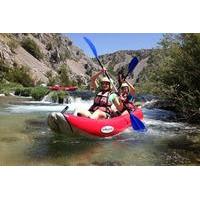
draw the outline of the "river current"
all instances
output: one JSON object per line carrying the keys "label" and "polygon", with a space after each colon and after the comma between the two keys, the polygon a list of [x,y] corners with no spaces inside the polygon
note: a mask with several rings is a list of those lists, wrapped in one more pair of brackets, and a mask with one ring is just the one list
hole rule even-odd
{"label": "river current", "polygon": [[[200,128],[196,125],[191,125],[175,121],[175,114],[169,111],[158,109],[151,109],[143,108],[144,116],[144,122],[149,130],[144,134],[135,132],[131,127],[118,136],[107,139],[92,139],[85,137],[68,137],[65,135],[58,134],[51,131],[47,124],[47,117],[50,112],[60,112],[66,105],[55,104],[48,102],[35,102],[28,98],[6,97],[0,97],[0,165],[24,166],[31,165],[43,165],[47,166],[58,165],[88,166],[92,165],[105,166],[151,166],[174,165],[200,165]],[[73,111],[81,106],[87,108],[91,105],[92,101],[74,97],[69,105],[69,111]]]}

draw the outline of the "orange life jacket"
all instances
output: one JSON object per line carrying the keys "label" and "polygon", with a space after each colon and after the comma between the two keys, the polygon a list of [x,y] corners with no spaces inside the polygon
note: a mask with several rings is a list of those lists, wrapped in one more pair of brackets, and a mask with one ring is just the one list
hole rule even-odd
{"label": "orange life jacket", "polygon": [[130,111],[134,111],[135,110],[135,106],[133,102],[134,101],[129,100],[128,97],[124,100],[122,100],[124,105],[125,105],[121,111],[119,111],[112,113],[111,117],[112,116],[113,117],[120,116],[123,112],[127,110]]}
{"label": "orange life jacket", "polygon": [[128,100],[128,98],[125,98],[127,99],[123,102],[125,106],[124,107],[122,111],[120,112],[124,112],[126,110],[130,110],[131,111],[135,109],[135,106],[133,102]]}
{"label": "orange life jacket", "polygon": [[99,92],[96,96],[94,100],[94,103],[89,109],[90,112],[93,112],[99,109],[100,110],[109,114],[110,114],[112,110],[111,109],[112,103],[108,101],[109,97],[111,93],[110,91],[104,91],[106,92],[100,91],[102,92]]}

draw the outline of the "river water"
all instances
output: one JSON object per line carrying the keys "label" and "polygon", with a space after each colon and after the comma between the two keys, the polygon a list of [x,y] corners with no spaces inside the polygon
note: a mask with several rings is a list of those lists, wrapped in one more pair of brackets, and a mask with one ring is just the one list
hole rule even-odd
{"label": "river water", "polygon": [[[52,132],[47,125],[47,117],[50,112],[56,111],[60,111],[67,105],[60,105],[47,102],[34,102],[27,98],[5,97],[0,97],[0,165],[24,166],[29,165],[37,165],[41,166],[58,165],[88,166],[92,165],[125,166],[133,166],[137,165],[142,166],[181,165],[200,165],[200,128],[196,125],[191,125],[174,121],[174,113],[167,111],[156,109],[143,109],[145,119],[144,121],[148,129],[147,134],[140,134],[133,131],[131,127],[122,134],[110,139],[91,139],[84,137],[70,137]],[[83,107],[87,108],[91,105],[91,101],[74,98],[72,102],[69,106],[71,111],[77,108]]]}

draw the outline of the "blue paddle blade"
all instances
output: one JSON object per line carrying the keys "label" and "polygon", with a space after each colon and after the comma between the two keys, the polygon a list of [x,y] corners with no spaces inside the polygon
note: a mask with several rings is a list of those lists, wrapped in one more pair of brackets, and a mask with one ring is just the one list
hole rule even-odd
{"label": "blue paddle blade", "polygon": [[134,57],[129,64],[128,69],[128,74],[132,73],[132,72],[138,63],[138,61],[137,57]]}
{"label": "blue paddle blade", "polygon": [[145,126],[141,120],[136,117],[133,113],[130,113],[130,117],[132,128],[137,131],[141,132],[145,132],[147,130]]}
{"label": "blue paddle blade", "polygon": [[83,37],[86,42],[90,47],[92,51],[96,58],[98,57],[96,49],[94,45],[88,38],[84,37]]}

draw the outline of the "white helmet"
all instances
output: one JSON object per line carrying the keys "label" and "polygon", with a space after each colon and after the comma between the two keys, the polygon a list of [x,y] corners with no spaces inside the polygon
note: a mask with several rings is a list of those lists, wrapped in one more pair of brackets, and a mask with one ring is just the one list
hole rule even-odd
{"label": "white helmet", "polygon": [[129,91],[130,89],[130,88],[128,84],[124,82],[125,83],[122,83],[120,88],[127,87],[128,87]]}
{"label": "white helmet", "polygon": [[110,84],[110,89],[112,89],[113,80],[111,79],[106,78],[108,77],[105,77],[101,78],[101,83],[104,82],[109,82]]}
{"label": "white helmet", "polygon": [[110,79],[106,78],[108,77],[103,77],[101,80],[101,82],[109,82],[110,83],[111,82]]}

